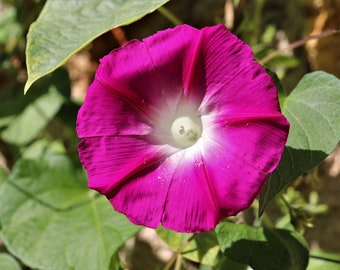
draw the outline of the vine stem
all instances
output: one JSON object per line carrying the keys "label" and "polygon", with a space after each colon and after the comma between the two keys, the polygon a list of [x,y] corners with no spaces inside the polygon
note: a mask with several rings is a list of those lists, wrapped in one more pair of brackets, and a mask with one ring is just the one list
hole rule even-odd
{"label": "vine stem", "polygon": [[163,269],[164,270],[169,270],[172,265],[176,259],[177,259],[180,254],[191,242],[197,235],[198,234],[193,234],[186,240],[182,243],[182,244],[176,251],[172,258],[168,261]]}
{"label": "vine stem", "polygon": [[303,39],[294,42],[285,48],[275,51],[269,54],[265,57],[258,61],[262,66],[273,58],[281,54],[285,51],[287,50],[296,48],[303,45],[309,41],[314,39],[318,39],[332,35],[338,33],[340,33],[340,30],[338,29],[328,29],[330,30],[326,30],[318,34],[312,35],[309,36]]}
{"label": "vine stem", "polygon": [[291,210],[292,207],[291,206],[288,202],[283,195],[278,196],[280,197],[280,198],[288,209]]}
{"label": "vine stem", "polygon": [[174,265],[174,270],[180,270],[181,268],[182,263],[183,259],[183,257],[179,254],[176,260],[175,267]]}
{"label": "vine stem", "polygon": [[339,264],[340,264],[340,260],[329,258],[324,257],[315,255],[310,255],[310,258],[321,260],[334,263]]}
{"label": "vine stem", "polygon": [[160,13],[166,18],[174,24],[174,25],[178,25],[183,24],[181,20],[174,14],[168,9],[163,6],[160,7],[156,10]]}

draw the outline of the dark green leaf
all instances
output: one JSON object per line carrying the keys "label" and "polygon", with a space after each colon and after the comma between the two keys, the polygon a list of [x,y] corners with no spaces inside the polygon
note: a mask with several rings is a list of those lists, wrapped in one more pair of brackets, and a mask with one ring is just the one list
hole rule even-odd
{"label": "dark green leaf", "polygon": [[53,155],[40,160],[22,160],[18,162],[4,185],[2,195],[0,199],[0,214],[2,225],[2,234],[4,242],[9,250],[27,265],[34,269],[65,270],[78,270],[109,269],[111,258],[123,243],[139,231],[140,227],[132,225],[124,216],[115,212],[106,198],[88,190],[84,172],[75,170],[67,157],[60,155]]}
{"label": "dark green leaf", "polygon": [[153,11],[170,0],[93,0],[89,1],[77,0],[71,1],[47,1],[41,13],[36,22],[32,24],[28,35],[27,48],[26,50],[28,71],[28,80],[25,86],[25,92],[29,89],[32,84],[38,79],[54,70],[61,65],[73,54],[88,44],[95,38],[109,30],[115,27],[131,23],[136,20]]}
{"label": "dark green leaf", "polygon": [[291,94],[283,101],[282,111],[289,121],[291,125],[289,137],[282,158],[278,167],[270,176],[260,196],[260,215],[273,198],[288,184],[304,173],[321,163],[324,159],[335,147],[340,138],[340,105],[340,80],[334,76],[324,72],[318,71],[306,75],[300,82]]}
{"label": "dark green leaf", "polygon": [[217,270],[225,270],[229,269],[236,270],[249,270],[248,266],[245,264],[240,263],[236,262],[233,261],[227,258],[226,259],[219,269]]}
{"label": "dark green leaf", "polygon": [[255,270],[269,270],[273,269],[288,270],[305,270],[308,263],[308,249],[304,240],[298,233],[280,229],[269,229],[261,227],[255,228],[242,224],[236,224],[228,222],[222,222],[217,226],[216,231],[222,252],[230,259],[242,263],[247,264]]}
{"label": "dark green leaf", "polygon": [[278,95],[280,104],[282,107],[287,96],[286,91],[285,91],[283,86],[282,83],[278,77],[276,73],[271,70],[267,68],[266,69],[267,73],[271,76],[274,81],[275,84],[278,90]]}

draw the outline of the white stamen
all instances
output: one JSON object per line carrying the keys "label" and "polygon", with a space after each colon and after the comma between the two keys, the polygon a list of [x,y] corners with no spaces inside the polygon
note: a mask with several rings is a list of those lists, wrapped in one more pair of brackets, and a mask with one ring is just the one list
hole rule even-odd
{"label": "white stamen", "polygon": [[196,143],[200,137],[201,135],[202,129],[198,119],[197,120],[186,116],[184,116],[177,118],[173,123],[171,129],[172,136],[175,142],[181,147],[185,148],[190,146]]}

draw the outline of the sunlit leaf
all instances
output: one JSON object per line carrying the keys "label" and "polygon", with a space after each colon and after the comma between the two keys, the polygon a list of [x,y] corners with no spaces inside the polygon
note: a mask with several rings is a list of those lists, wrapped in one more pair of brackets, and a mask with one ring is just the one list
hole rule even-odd
{"label": "sunlit leaf", "polygon": [[88,44],[95,38],[109,30],[115,27],[131,23],[158,8],[170,0],[94,0],[88,1],[76,0],[70,1],[47,1],[37,21],[32,24],[28,36],[26,54],[27,58],[28,74],[28,80],[25,86],[25,93],[36,80],[54,70],[61,65],[73,54]]}
{"label": "sunlit leaf", "polygon": [[78,270],[109,269],[111,258],[124,243],[128,239],[139,231],[140,227],[133,225],[122,215],[115,212],[107,200],[93,191],[89,191],[86,185],[86,178],[84,172],[73,168],[68,158],[61,155],[52,155],[40,160],[19,160],[4,186],[0,201],[0,217],[2,225],[2,237],[8,250],[33,269],[66,270]]}
{"label": "sunlit leaf", "polygon": [[26,159],[37,159],[41,157],[47,153],[60,154],[64,154],[66,151],[64,146],[61,142],[57,141],[54,141],[46,138],[42,138],[42,139],[36,141],[28,146],[22,153],[22,157]]}
{"label": "sunlit leaf", "polygon": [[319,250],[315,251],[315,250],[311,253],[314,255],[310,258],[307,270],[340,270],[340,253],[336,254],[337,253],[332,253]]}
{"label": "sunlit leaf", "polygon": [[[216,263],[216,258],[219,252],[219,247],[214,230],[210,232],[204,232],[197,235],[195,237],[185,249],[181,253],[182,256],[192,261],[198,262],[207,265],[212,266]],[[187,240],[193,235],[191,234],[179,233],[161,228],[160,227],[157,231],[160,238],[165,242],[175,251]]]}
{"label": "sunlit leaf", "polygon": [[286,230],[278,229],[269,229],[261,227],[255,228],[242,224],[236,224],[228,222],[221,222],[216,229],[217,237],[221,247],[222,252],[230,259],[242,263],[247,264],[254,269],[259,270],[277,269],[284,270],[305,270],[308,263],[308,257],[309,255],[307,246],[303,238],[298,233]]}
{"label": "sunlit leaf", "polygon": [[289,121],[291,126],[287,144],[280,163],[277,169],[272,173],[265,186],[260,196],[260,213],[262,213],[271,200],[288,184],[299,176],[321,163],[324,159],[336,146],[340,138],[340,80],[334,76],[324,72],[318,71],[306,75],[300,82],[291,94],[284,100],[282,108],[283,113]]}

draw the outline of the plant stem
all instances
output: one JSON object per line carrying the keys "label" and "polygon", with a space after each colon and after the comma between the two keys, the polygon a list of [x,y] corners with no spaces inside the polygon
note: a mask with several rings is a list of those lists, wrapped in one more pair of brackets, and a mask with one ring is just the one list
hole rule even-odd
{"label": "plant stem", "polygon": [[290,205],[283,195],[279,195],[280,198],[288,209],[290,211],[291,210],[291,206]]}
{"label": "plant stem", "polygon": [[164,270],[169,270],[174,261],[175,261],[180,254],[190,243],[196,236],[198,234],[193,234],[186,240],[182,243],[182,244],[177,250],[173,256],[167,263],[163,269]]}
{"label": "plant stem", "polygon": [[181,266],[183,258],[180,254],[177,256],[176,262],[174,268],[174,270],[180,270],[181,268]]}
{"label": "plant stem", "polygon": [[163,6],[160,7],[156,10],[160,13],[175,25],[179,25],[182,24],[182,21],[176,16],[168,9]]}
{"label": "plant stem", "polygon": [[262,213],[264,214],[261,217],[261,221],[264,226],[268,228],[273,228],[275,227],[273,223],[266,213]]}
{"label": "plant stem", "polygon": [[340,264],[340,260],[329,258],[327,258],[319,256],[314,255],[310,255],[310,258],[317,259],[330,262],[338,264]]}
{"label": "plant stem", "polygon": [[292,43],[287,47],[273,52],[269,54],[258,62],[262,65],[263,65],[275,57],[281,54],[285,51],[287,50],[296,48],[303,45],[309,41],[315,39],[319,39],[324,37],[329,36],[333,34],[340,33],[340,30],[332,29],[328,29],[330,30],[326,30],[318,34],[312,35],[309,36],[305,38]]}

